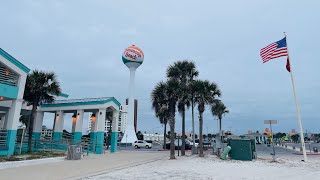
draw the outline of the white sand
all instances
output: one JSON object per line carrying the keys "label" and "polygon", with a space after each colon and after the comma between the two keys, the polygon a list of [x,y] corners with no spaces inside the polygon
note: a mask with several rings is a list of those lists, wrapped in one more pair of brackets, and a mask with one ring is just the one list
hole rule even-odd
{"label": "white sand", "polygon": [[179,158],[176,160],[171,160],[165,159],[138,166],[126,168],[124,169],[86,178],[91,180],[112,179],[118,180],[123,179],[153,179],[157,180],[164,179],[173,179],[177,180],[194,179],[231,180],[251,179],[254,180],[266,179],[271,180],[284,179],[293,180],[306,179],[315,180],[320,179],[320,158],[313,158],[310,162],[304,163],[299,160],[301,158],[297,158],[278,159],[279,162],[275,163],[270,162],[270,157],[261,158],[254,161],[236,161],[232,160],[224,161],[212,156],[208,156],[204,158],[200,158],[196,156],[192,157],[187,157]]}

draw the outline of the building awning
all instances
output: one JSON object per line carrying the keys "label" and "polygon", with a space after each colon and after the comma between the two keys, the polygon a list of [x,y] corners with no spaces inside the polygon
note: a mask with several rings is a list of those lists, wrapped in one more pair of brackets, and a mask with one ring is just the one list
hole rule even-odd
{"label": "building awning", "polygon": [[119,107],[120,107],[120,103],[113,97],[102,97],[100,98],[87,98],[79,99],[61,100],[57,100],[51,103],[43,104],[40,106],[41,108],[52,107],[58,107],[71,106],[75,106],[92,105],[98,105],[105,104],[109,102],[113,102],[114,103]]}
{"label": "building awning", "polygon": [[21,69],[23,71],[28,74],[30,70],[29,68],[24,65],[19,61],[12,56],[8,53],[2,49],[0,47],[0,55],[7,59],[9,61],[17,67]]}

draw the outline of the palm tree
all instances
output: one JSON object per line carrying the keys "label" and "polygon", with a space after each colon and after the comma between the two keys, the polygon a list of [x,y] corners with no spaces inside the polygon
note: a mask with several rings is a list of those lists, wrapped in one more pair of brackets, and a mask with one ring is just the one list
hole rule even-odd
{"label": "palm tree", "polygon": [[27,105],[32,105],[32,111],[30,119],[28,123],[28,131],[29,135],[28,144],[28,151],[31,152],[32,150],[32,145],[31,147],[32,142],[33,124],[36,112],[38,106],[44,103],[49,103],[55,100],[53,95],[59,95],[61,92],[60,86],[55,74],[52,72],[47,72],[35,70],[32,73],[27,76],[26,84],[24,94],[24,101],[27,102]]}
{"label": "palm tree", "polygon": [[196,77],[197,77],[199,73],[196,69],[195,63],[190,61],[185,60],[183,61],[178,61],[168,67],[167,72],[167,76],[168,78],[177,80],[179,83],[180,88],[181,92],[179,96],[178,106],[178,110],[182,117],[182,142],[181,155],[184,156],[185,154],[185,111],[190,107],[192,99],[192,93],[190,93],[189,86],[191,81]]}
{"label": "palm tree", "polygon": [[202,157],[204,156],[203,151],[203,137],[202,133],[203,125],[203,113],[205,110],[205,106],[213,103],[221,94],[221,92],[218,87],[216,83],[211,83],[208,81],[196,80],[192,83],[191,87],[194,93],[194,102],[198,105],[199,117],[199,143],[200,151],[199,156]]}
{"label": "palm tree", "polygon": [[151,94],[152,108],[154,109],[156,117],[158,117],[160,121],[161,124],[164,124],[164,144],[163,148],[165,148],[166,142],[166,129],[167,121],[169,116],[168,101],[166,94],[166,83],[162,82],[159,82],[154,89]]}
{"label": "palm tree", "polygon": [[229,113],[229,111],[222,101],[218,100],[216,101],[212,104],[211,109],[212,115],[217,117],[219,120],[219,129],[221,133],[222,127],[222,116],[228,113]]}
{"label": "palm tree", "polygon": [[19,119],[19,122],[26,126],[27,127],[30,117],[30,115],[21,115]]}
{"label": "palm tree", "polygon": [[166,128],[169,117],[168,101],[167,100],[165,94],[165,83],[159,83],[151,93],[152,107],[154,110],[157,118],[159,118],[160,122],[160,123],[164,125],[164,143],[163,149],[165,149],[166,143]]}
{"label": "palm tree", "polygon": [[170,133],[170,159],[175,159],[175,146],[174,142],[175,138],[175,119],[176,105],[178,101],[179,97],[179,95],[181,92],[179,88],[179,82],[173,79],[171,79],[166,82],[166,95],[168,100],[169,118],[169,123],[171,135]]}
{"label": "palm tree", "polygon": [[[175,159],[175,143],[174,145],[175,137],[175,119],[176,105],[178,101],[179,97],[180,90],[179,87],[179,83],[178,81],[173,79],[169,79],[169,80],[165,82],[161,82],[157,84],[153,92],[157,89],[162,89],[161,93],[157,95],[157,99],[158,103],[153,104],[154,109],[158,109],[161,105],[168,108],[168,117],[170,129],[170,159]],[[154,101],[155,97],[152,92],[152,101]]]}

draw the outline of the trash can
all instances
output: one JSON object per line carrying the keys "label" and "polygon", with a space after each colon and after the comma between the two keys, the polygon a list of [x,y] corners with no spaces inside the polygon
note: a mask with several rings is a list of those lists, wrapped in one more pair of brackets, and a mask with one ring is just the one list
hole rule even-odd
{"label": "trash can", "polygon": [[231,150],[229,154],[231,158],[231,159],[238,160],[250,161],[256,158],[256,153],[255,142],[254,140],[246,139],[228,139],[228,144],[231,148]]}
{"label": "trash can", "polygon": [[315,147],[313,147],[313,151],[316,153],[318,153],[318,149]]}
{"label": "trash can", "polygon": [[80,145],[70,145],[69,147],[68,145],[67,156],[67,160],[77,160],[81,159],[82,150],[82,146]]}

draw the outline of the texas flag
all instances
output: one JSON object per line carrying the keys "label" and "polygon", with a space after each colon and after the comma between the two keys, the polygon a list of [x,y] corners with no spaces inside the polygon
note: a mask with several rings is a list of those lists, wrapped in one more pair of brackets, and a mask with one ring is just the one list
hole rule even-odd
{"label": "texas flag", "polygon": [[287,61],[286,68],[289,73],[291,71],[290,66],[289,56],[288,58],[287,56]]}

